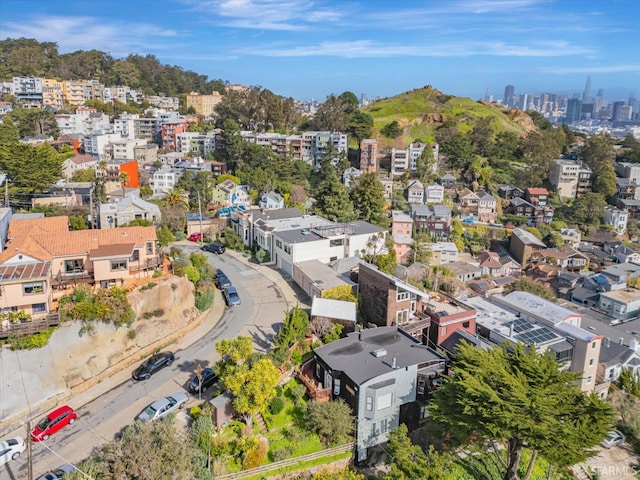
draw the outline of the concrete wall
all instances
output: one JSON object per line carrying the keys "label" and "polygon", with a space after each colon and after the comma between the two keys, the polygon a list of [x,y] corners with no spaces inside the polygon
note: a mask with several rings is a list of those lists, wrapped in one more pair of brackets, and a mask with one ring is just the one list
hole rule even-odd
{"label": "concrete wall", "polygon": [[[94,334],[81,333],[81,322],[67,322],[56,329],[46,346],[40,349],[12,351],[7,348],[0,348],[0,376],[2,383],[0,390],[0,424],[11,422],[27,413],[29,403],[33,412],[46,411],[55,399],[69,396],[73,388],[78,388],[85,382],[94,380],[109,367],[132,358],[137,359],[142,349],[178,331],[192,321],[198,313],[194,306],[193,285],[185,278],[173,277],[148,290],[132,292],[128,297],[137,319],[130,328],[123,326],[118,328],[108,323],[96,322]],[[144,313],[163,308],[164,316],[144,320]],[[134,340],[128,338],[129,329],[136,332]],[[176,285],[175,290],[171,288],[172,283]]]}

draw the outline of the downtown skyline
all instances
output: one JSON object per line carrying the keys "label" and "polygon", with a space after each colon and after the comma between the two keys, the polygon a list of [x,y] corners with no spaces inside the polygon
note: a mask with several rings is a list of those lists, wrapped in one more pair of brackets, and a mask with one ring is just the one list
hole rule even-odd
{"label": "downtown skyline", "polygon": [[128,2],[125,9],[120,2],[98,3],[78,1],[6,0],[0,4],[0,38],[27,38],[58,43],[58,53],[95,49],[105,51],[118,60],[130,54],[155,55],[162,64],[176,65],[209,77],[269,89],[279,95],[322,100],[328,95],[348,90],[371,97],[388,97],[428,84],[448,94],[483,99],[487,90],[497,99],[502,98],[505,85],[512,84],[519,93],[556,93],[570,96],[583,91],[587,77],[591,77],[594,91],[602,89],[607,100],[626,99],[631,94],[640,95],[640,56],[637,51],[640,35],[636,22],[640,12],[640,3],[633,0],[619,0],[610,2],[561,0],[481,0],[368,2],[291,0],[141,0]]}

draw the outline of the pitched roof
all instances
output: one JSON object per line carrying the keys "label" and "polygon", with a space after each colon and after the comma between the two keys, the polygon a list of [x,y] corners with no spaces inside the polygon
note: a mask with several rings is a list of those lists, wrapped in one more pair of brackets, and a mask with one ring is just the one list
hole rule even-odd
{"label": "pitched roof", "polygon": [[531,187],[526,190],[529,195],[548,195],[548,191],[546,188],[538,187]]}
{"label": "pitched roof", "polygon": [[101,259],[113,257],[129,257],[132,255],[135,245],[136,244],[130,243],[126,243],[128,244],[103,245],[91,250],[89,253],[91,260]]}
{"label": "pitched roof", "polygon": [[30,263],[24,263],[6,266],[0,266],[0,282],[11,282],[17,280],[31,279],[47,277],[51,269],[51,262],[32,262]]}
{"label": "pitched roof", "polygon": [[50,260],[54,257],[73,255],[83,255],[103,245],[130,244],[140,245],[148,241],[156,241],[156,227],[126,227],[104,230],[90,230],[68,231],[68,216],[21,220],[11,220],[9,227],[10,236],[5,249],[0,255],[0,265],[20,253],[41,261]]}

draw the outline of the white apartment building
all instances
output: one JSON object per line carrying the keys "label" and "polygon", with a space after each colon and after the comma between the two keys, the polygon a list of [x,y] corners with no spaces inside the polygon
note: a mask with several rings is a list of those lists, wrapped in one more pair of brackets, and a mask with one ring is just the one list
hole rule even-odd
{"label": "white apartment building", "polygon": [[109,160],[128,160],[135,159],[135,148],[137,147],[146,145],[148,141],[140,139],[130,139],[124,138],[109,142],[105,150],[105,154],[110,156]]}
{"label": "white apartment building", "polygon": [[112,127],[108,115],[102,113],[90,112],[80,112],[73,114],[59,114],[55,115],[56,122],[61,134],[80,134],[85,136],[97,131],[110,132]]}
{"label": "white apartment building", "polygon": [[98,161],[109,161],[112,157],[112,148],[110,144],[121,140],[121,137],[119,133],[106,133],[98,132],[84,136],[84,145],[85,153],[94,157]]}
{"label": "white apartment building", "polygon": [[[414,143],[409,145],[407,149],[398,149],[392,148],[391,153],[391,171],[394,176],[401,176],[407,171],[414,173],[417,171],[417,162],[424,150],[429,145],[422,143]],[[432,173],[436,173],[437,169],[439,150],[439,144],[431,146],[435,160],[432,167]]]}
{"label": "white apartment building", "polygon": [[292,230],[273,232],[274,248],[272,254],[272,259],[277,267],[289,276],[293,276],[293,265],[308,260],[317,260],[325,264],[338,259],[359,256],[362,250],[366,249],[369,242],[376,243],[376,251],[384,252],[384,238],[373,239],[384,230],[374,225],[360,221],[347,224],[338,224],[334,223]]}
{"label": "white apartment building", "polygon": [[113,129],[114,133],[120,133],[123,138],[128,139],[135,139],[135,121],[139,118],[138,114],[123,113],[119,117],[114,120]]}
{"label": "white apartment building", "polygon": [[178,180],[183,174],[185,170],[179,169],[168,168],[166,169],[162,169],[154,172],[152,180],[150,181],[150,185],[155,195],[162,195],[168,193],[172,189],[173,189]]}
{"label": "white apartment building", "polygon": [[144,99],[146,102],[156,107],[164,109],[175,110],[177,111],[179,108],[179,99],[176,97],[152,96],[145,96]]}
{"label": "white apartment building", "polygon": [[604,211],[603,220],[606,224],[612,225],[615,233],[619,235],[623,234],[626,230],[628,221],[629,213],[627,210],[622,210],[612,206],[607,206]]}
{"label": "white apartment building", "polygon": [[203,134],[196,132],[183,132],[176,135],[176,151],[186,155],[194,154],[204,156],[215,151],[216,139],[216,132],[212,131]]}
{"label": "white apartment building", "polygon": [[34,77],[13,77],[11,93],[20,101],[33,102],[42,102],[42,97],[43,89],[42,78]]}
{"label": "white apartment building", "polygon": [[425,187],[425,204],[441,204],[444,199],[444,187],[437,183],[431,183]]}

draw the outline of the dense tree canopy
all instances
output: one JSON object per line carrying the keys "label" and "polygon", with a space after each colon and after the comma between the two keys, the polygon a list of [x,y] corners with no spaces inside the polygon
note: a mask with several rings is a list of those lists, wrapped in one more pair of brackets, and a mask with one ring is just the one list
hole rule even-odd
{"label": "dense tree canopy", "polygon": [[386,200],[384,196],[384,188],[376,173],[366,173],[355,180],[355,184],[351,190],[351,199],[359,219],[379,226],[383,228],[387,228],[390,222],[385,208]]}
{"label": "dense tree canopy", "polygon": [[51,145],[46,143],[38,146],[20,143],[0,144],[0,170],[6,173],[10,180],[9,189],[12,194],[26,194],[41,193],[49,188],[62,177],[62,163],[70,155],[58,153]]}
{"label": "dense tree canopy", "polygon": [[[575,383],[579,375],[561,368],[552,354],[538,354],[535,349],[526,350],[524,346],[506,344],[485,351],[463,342],[454,358],[452,367],[455,375],[446,378],[442,386],[437,390],[429,410],[433,417],[444,424],[453,436],[465,442],[492,442],[493,452],[503,468],[503,479],[516,480],[522,452],[525,446],[534,451],[530,461],[535,462],[537,452],[556,466],[565,467],[584,460],[593,454],[592,449],[606,436],[613,419],[611,408],[595,394],[588,395],[581,391]],[[506,460],[497,447],[498,443],[506,446]]]}

